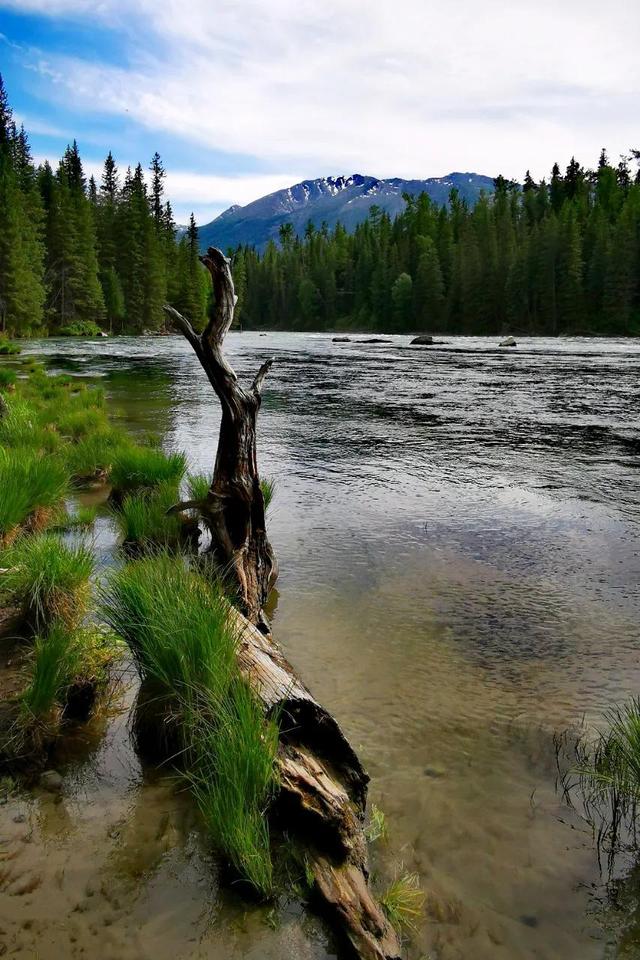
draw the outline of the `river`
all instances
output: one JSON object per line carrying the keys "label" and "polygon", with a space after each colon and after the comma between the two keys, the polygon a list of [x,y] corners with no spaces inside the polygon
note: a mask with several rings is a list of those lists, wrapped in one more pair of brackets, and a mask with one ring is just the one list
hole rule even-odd
{"label": "river", "polygon": [[[605,710],[640,690],[640,543],[640,341],[523,338],[516,349],[496,349],[496,339],[453,338],[443,347],[411,348],[407,336],[376,344],[336,343],[324,335],[231,333],[226,350],[241,379],[252,377],[264,356],[275,356],[259,421],[259,465],[278,485],[268,521],[281,572],[271,607],[274,633],[305,682],[339,720],[371,773],[370,798],[386,813],[390,837],[375,850],[375,869],[386,878],[401,866],[419,872],[427,895],[426,914],[409,956],[446,960],[598,960],[618,956],[619,929],[608,921],[591,834],[556,792],[553,732],[579,724],[598,725]],[[12,852],[8,883],[0,884],[0,921],[12,956],[53,958],[323,960],[336,954],[325,927],[293,901],[272,912],[251,907],[218,884],[216,865],[201,836],[189,801],[170,776],[142,770],[129,741],[126,707],[131,690],[59,760],[66,779],[61,803],[48,794],[14,798],[0,810],[0,832]],[[166,447],[185,449],[195,470],[212,470],[219,417],[215,399],[189,347],[178,337],[34,342],[24,352],[45,356],[51,367],[100,380],[119,416],[134,430],[156,432]],[[96,529],[97,548],[108,563],[114,547],[110,521],[102,515]]]}

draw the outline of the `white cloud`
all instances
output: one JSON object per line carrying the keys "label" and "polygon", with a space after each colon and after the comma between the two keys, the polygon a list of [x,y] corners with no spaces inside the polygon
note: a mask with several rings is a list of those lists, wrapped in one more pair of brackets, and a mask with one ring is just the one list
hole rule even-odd
{"label": "white cloud", "polygon": [[[84,110],[127,116],[153,131],[164,130],[197,146],[258,157],[274,169],[297,168],[306,174],[368,172],[381,176],[430,176],[460,168],[521,177],[527,165],[540,177],[555,159],[565,163],[573,152],[585,163],[595,162],[601,145],[608,145],[611,156],[638,144],[637,105],[640,92],[640,60],[636,50],[640,29],[640,5],[634,0],[619,0],[614,15],[597,0],[511,0],[486,0],[481,6],[468,0],[395,0],[239,0],[100,0],[16,0],[8,5],[54,15],[88,16],[126,29],[123,40],[132,50],[128,69],[76,58],[42,57],[32,65],[47,75],[49,94]],[[204,184],[194,177],[192,188],[199,191]]]}

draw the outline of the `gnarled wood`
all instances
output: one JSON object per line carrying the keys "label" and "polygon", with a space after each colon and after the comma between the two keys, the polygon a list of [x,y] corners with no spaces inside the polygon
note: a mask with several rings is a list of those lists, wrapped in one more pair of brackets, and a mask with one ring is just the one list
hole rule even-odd
{"label": "gnarled wood", "polygon": [[315,891],[324,908],[352,945],[355,953],[362,960],[398,960],[401,954],[398,938],[368,886],[367,846],[363,828],[368,776],[335,719],[319,704],[297,677],[277,645],[238,613],[233,611],[239,635],[239,661],[242,672],[263,703],[266,714],[278,717],[281,730],[281,742],[278,757],[280,788],[277,806],[290,831],[295,828],[310,850],[310,864],[315,880]]}
{"label": "gnarled wood", "polygon": [[[266,533],[264,502],[259,480],[256,451],[256,420],[261,401],[262,385],[274,359],[269,359],[262,365],[249,389],[241,388],[235,373],[222,352],[223,341],[232,324],[236,299],[229,261],[219,250],[210,247],[202,261],[211,274],[216,302],[209,321],[201,336],[197,334],[187,319],[168,304],[164,308],[166,315],[192,346],[221,404],[222,418],[212,482],[206,502],[199,504],[199,511],[211,534],[211,549],[219,564],[235,582],[240,610],[254,623],[264,622],[262,610],[268,594],[277,577],[277,563]],[[183,504],[176,507],[185,509],[194,504]]]}

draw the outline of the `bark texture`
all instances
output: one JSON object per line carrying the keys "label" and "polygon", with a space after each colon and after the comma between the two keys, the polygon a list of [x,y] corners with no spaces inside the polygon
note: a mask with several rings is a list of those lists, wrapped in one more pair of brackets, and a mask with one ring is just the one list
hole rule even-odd
{"label": "bark texture", "polygon": [[262,634],[239,613],[234,612],[240,636],[239,661],[243,673],[262,701],[266,715],[278,715],[281,731],[279,754],[280,793],[277,802],[278,812],[289,830],[295,830],[307,847],[318,900],[335,925],[348,939],[356,956],[364,960],[399,960],[401,953],[399,939],[370,890],[366,839],[364,833],[364,818],[369,777],[335,719],[315,700],[271,638]]}
{"label": "bark texture", "polygon": [[187,319],[170,306],[165,304],[165,313],[192,346],[220,402],[222,415],[212,483],[205,501],[176,504],[175,511],[196,507],[211,533],[213,552],[220,566],[232,579],[237,590],[239,607],[252,623],[263,623],[262,607],[277,577],[277,563],[266,533],[264,500],[260,486],[256,452],[256,421],[261,402],[262,385],[274,359],[267,360],[260,368],[248,390],[241,387],[235,373],[222,352],[223,341],[232,324],[236,300],[229,260],[217,249],[209,248],[206,255],[200,258],[212,276],[215,302],[211,317],[203,333],[198,335]]}
{"label": "bark texture", "polygon": [[213,551],[220,565],[232,575],[238,594],[238,608],[230,607],[230,616],[235,619],[239,638],[239,661],[242,672],[260,698],[267,716],[277,716],[280,724],[279,769],[281,783],[276,811],[290,830],[295,830],[307,849],[318,898],[361,960],[399,960],[401,951],[398,938],[369,889],[367,854],[364,823],[368,776],[335,719],[315,701],[271,637],[262,609],[277,575],[276,560],[266,534],[264,502],[256,462],[256,418],[260,406],[262,384],[274,360],[268,359],[261,367],[248,391],[242,388],[222,352],[223,340],[231,325],[236,301],[229,262],[220,251],[211,247],[201,259],[212,276],[216,307],[204,333],[197,335],[188,321],[169,305],[164,308],[170,320],[191,344],[221,404],[222,418],[212,483],[206,499],[176,504],[175,511],[196,508],[211,532]]}

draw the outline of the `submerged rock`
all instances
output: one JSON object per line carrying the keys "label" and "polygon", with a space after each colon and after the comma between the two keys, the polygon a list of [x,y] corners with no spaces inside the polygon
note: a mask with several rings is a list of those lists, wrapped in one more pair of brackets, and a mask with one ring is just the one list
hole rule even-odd
{"label": "submerged rock", "polygon": [[351,338],[347,336],[337,336],[332,338],[332,342],[351,342]]}
{"label": "submerged rock", "polygon": [[430,345],[434,343],[433,337],[429,335],[419,335],[410,341],[411,345]]}
{"label": "submerged rock", "polygon": [[59,793],[62,791],[63,783],[63,778],[56,770],[47,770],[42,773],[40,777],[39,784],[45,791],[52,793]]}
{"label": "submerged rock", "polygon": [[517,347],[517,342],[514,337],[510,336],[500,342],[499,347]]}

